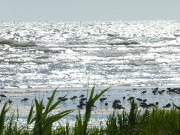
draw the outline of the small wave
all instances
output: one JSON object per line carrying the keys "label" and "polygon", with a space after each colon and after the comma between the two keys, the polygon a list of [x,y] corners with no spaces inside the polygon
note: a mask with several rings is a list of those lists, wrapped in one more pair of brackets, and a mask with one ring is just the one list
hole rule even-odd
{"label": "small wave", "polygon": [[38,51],[41,51],[45,53],[58,53],[65,52],[65,50],[63,49],[57,49],[59,48],[54,49],[44,48],[39,48]]}
{"label": "small wave", "polygon": [[175,33],[174,36],[176,37],[180,37],[180,33]]}
{"label": "small wave", "polygon": [[0,63],[4,63],[6,61],[4,59],[0,59]]}
{"label": "small wave", "polygon": [[17,74],[15,73],[8,72],[6,73],[0,73],[0,75],[5,76],[15,76]]}
{"label": "small wave", "polygon": [[162,37],[162,41],[167,40],[176,40],[176,39],[173,35],[173,37],[168,36],[170,37],[166,36],[168,37]]}
{"label": "small wave", "polygon": [[121,41],[123,42],[119,42],[107,43],[110,45],[127,45],[136,44],[140,44],[136,41]]}
{"label": "small wave", "polygon": [[151,66],[160,64],[156,61],[154,60],[156,59],[140,59],[138,60],[129,60],[128,66],[129,65],[141,66],[144,65],[150,65]]}
{"label": "small wave", "polygon": [[35,57],[35,59],[49,59],[49,56],[38,56],[40,57]]}
{"label": "small wave", "polygon": [[80,41],[76,40],[78,41],[70,41],[65,44],[72,45],[85,45],[93,43],[94,42],[84,41]]}
{"label": "small wave", "polygon": [[116,37],[120,35],[118,34],[112,34],[108,33],[107,36],[112,37]]}
{"label": "small wave", "polygon": [[30,41],[31,42],[23,42],[21,43],[16,41],[3,39],[3,40],[0,41],[0,45],[9,45],[13,47],[30,47],[37,46],[34,42]]}
{"label": "small wave", "polygon": [[52,63],[52,61],[48,61],[38,60],[32,60],[31,62],[35,63],[39,65],[41,64],[45,64]]}
{"label": "small wave", "polygon": [[27,62],[21,61],[11,60],[7,61],[3,60],[0,60],[0,63],[6,63],[14,65],[15,64],[22,64]]}
{"label": "small wave", "polygon": [[9,40],[1,40],[0,43],[2,46],[4,44],[9,45],[13,44],[13,41]]}

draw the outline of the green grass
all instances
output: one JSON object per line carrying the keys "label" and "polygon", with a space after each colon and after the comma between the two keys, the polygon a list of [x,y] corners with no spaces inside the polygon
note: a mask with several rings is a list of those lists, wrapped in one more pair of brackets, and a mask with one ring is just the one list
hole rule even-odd
{"label": "green grass", "polygon": [[[53,93],[48,103],[43,110],[43,100],[39,101],[35,98],[35,105],[32,105],[27,118],[27,124],[23,127],[18,127],[13,114],[9,120],[9,124],[5,125],[6,121],[7,121],[6,114],[9,110],[11,106],[7,107],[7,101],[4,105],[0,115],[0,135],[180,135],[180,107],[174,105],[173,109],[169,110],[159,109],[157,107],[152,110],[146,110],[143,112],[139,111],[136,103],[132,99],[131,103],[131,107],[130,112],[123,111],[121,114],[115,113],[112,114],[107,117],[106,126],[99,125],[99,127],[87,127],[91,116],[92,107],[102,94],[109,89],[102,90],[99,94],[94,95],[95,88],[93,87],[87,102],[86,107],[85,113],[83,119],[80,112],[76,117],[76,121],[74,127],[70,127],[68,122],[64,128],[59,121],[62,118],[72,112],[72,110],[68,110],[52,115],[49,114],[56,109],[57,105],[63,100],[63,98],[54,103],[53,103],[56,92],[56,89]],[[59,122],[59,126],[54,129],[53,130],[52,126],[54,122]],[[30,130],[28,125],[34,123],[34,127]],[[17,121],[19,118],[19,112],[17,108]],[[35,108],[35,115],[32,114]]]}

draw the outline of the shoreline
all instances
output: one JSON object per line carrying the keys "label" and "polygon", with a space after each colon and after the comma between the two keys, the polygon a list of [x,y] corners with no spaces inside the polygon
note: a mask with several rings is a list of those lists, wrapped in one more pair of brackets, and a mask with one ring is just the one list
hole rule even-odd
{"label": "shoreline", "polygon": [[[113,112],[122,113],[123,111],[130,112],[130,102],[127,98],[134,97],[136,102],[138,106],[138,111],[139,109],[143,113],[145,109],[139,106],[141,102],[137,101],[137,98],[146,99],[148,104],[158,102],[158,108],[162,110],[166,104],[171,103],[171,107],[165,109],[172,109],[172,103],[176,104],[176,105],[180,106],[180,98],[179,94],[173,93],[167,93],[167,89],[171,86],[164,87],[159,87],[159,91],[165,90],[166,91],[162,94],[157,93],[155,96],[152,92],[152,88],[153,89],[158,87],[135,87],[134,86],[130,87],[112,87],[99,98],[107,98],[107,100],[101,102],[98,98],[95,104],[96,107],[94,107],[91,113],[91,119],[90,123],[94,123],[98,124],[105,121],[107,117],[113,114]],[[1,89],[0,94],[4,94],[6,97],[4,98],[0,96],[0,110],[2,110],[4,103],[10,99],[12,101],[11,105],[9,102],[8,106],[11,106],[10,110],[7,113],[7,117],[10,118],[14,112],[15,117],[17,115],[17,107],[19,111],[19,118],[22,123],[26,123],[27,118],[32,104],[36,104],[34,102],[35,98],[39,100],[39,101],[43,99],[44,106],[46,106],[49,100],[48,99],[52,94],[55,88],[27,88],[21,89],[23,88],[10,89]],[[66,121],[69,121],[71,126],[74,125],[76,114],[77,116],[80,110],[81,115],[85,115],[85,106],[82,110],[77,107],[80,102],[81,98],[79,97],[83,94],[86,98],[88,91],[90,95],[91,87],[87,90],[89,88],[83,87],[85,88],[58,88],[55,97],[54,101],[57,101],[59,97],[67,95],[67,100],[60,103],[57,107],[57,109],[52,112],[51,111],[51,115],[67,110],[75,110],[66,117],[61,120],[62,125],[66,125]],[[126,109],[113,109],[113,102],[119,98],[121,105]],[[100,87],[95,87],[95,94],[102,90],[106,88]],[[77,96],[77,98],[73,100],[69,99],[74,96]],[[148,91],[145,94],[141,94],[144,90]],[[35,115],[35,106],[32,114]],[[21,101],[25,98],[29,99],[26,101]],[[170,88],[178,88],[176,85]],[[108,106],[104,105],[108,102]],[[147,108],[150,110],[153,108]],[[122,98],[125,97],[125,99]]]}
{"label": "shoreline", "polygon": [[[121,103],[120,103],[127,111],[130,107],[130,101],[128,101],[129,96],[130,97],[134,97],[136,102],[140,105],[140,102],[136,100],[138,98],[145,99],[148,101],[145,103],[153,103],[158,102],[158,107],[162,108],[164,106],[168,103],[175,103],[180,106],[180,98],[179,94],[173,93],[167,93],[167,88],[180,88],[180,87],[176,86],[172,86],[172,87],[168,86],[158,87],[160,91],[164,90],[166,91],[162,94],[158,94],[160,93],[154,94],[152,93],[152,89],[157,88],[157,86],[139,87],[130,86],[132,87],[127,87],[121,86],[123,87],[112,87],[99,98],[104,97],[108,99],[102,102],[98,100],[96,104],[97,108],[95,108],[95,110],[104,110],[107,112],[112,112],[113,110],[112,106],[114,100],[119,99]],[[0,94],[7,96],[5,97],[0,97],[1,103],[0,101],[1,106],[6,101],[10,100],[12,101],[11,105],[15,108],[18,106],[22,111],[31,106],[34,101],[35,98],[39,100],[43,99],[44,104],[45,106],[48,102],[48,97],[50,97],[55,88],[23,88],[25,89],[19,88],[9,88],[5,89],[0,89]],[[67,109],[71,109],[78,110],[77,105],[79,104],[79,100],[82,98],[78,97],[83,94],[85,98],[89,94],[92,88],[92,87],[86,88],[88,87],[82,87],[80,88],[57,88],[57,91],[55,96],[55,100],[58,100],[59,97],[67,95],[68,100],[61,103],[61,104],[57,107],[63,109],[61,110]],[[100,93],[98,92],[105,89],[109,87],[95,87],[95,93]],[[69,99],[74,96],[77,96],[77,99],[73,100]],[[29,99],[27,101],[23,101],[24,97]],[[148,91],[144,94],[142,94],[142,93],[144,90]],[[105,103],[109,104],[106,107]],[[123,98],[125,97],[126,99]],[[94,112],[97,113],[96,111]]]}
{"label": "shoreline", "polygon": [[[3,91],[14,91],[19,92],[23,91],[30,92],[36,92],[51,91],[55,90],[57,88],[58,91],[69,90],[83,90],[92,89],[93,86],[89,86],[91,87],[60,87],[44,88],[43,87],[37,88],[2,88],[1,87],[0,92]],[[96,87],[95,85],[95,89],[104,89],[108,88],[113,89],[132,89],[145,88],[143,89],[148,88],[148,89],[153,88],[157,88],[155,87],[162,88],[180,88],[180,85],[165,85],[163,86],[106,86],[108,87],[104,86],[100,87],[98,86]]]}

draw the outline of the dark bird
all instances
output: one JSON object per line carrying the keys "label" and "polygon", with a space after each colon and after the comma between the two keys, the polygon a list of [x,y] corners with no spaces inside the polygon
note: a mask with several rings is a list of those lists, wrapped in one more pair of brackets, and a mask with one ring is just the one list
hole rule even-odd
{"label": "dark bird", "polygon": [[113,103],[114,104],[121,103],[121,101],[117,99],[115,99]]}
{"label": "dark bird", "polygon": [[108,103],[105,103],[105,106],[108,106]]}
{"label": "dark bird", "polygon": [[68,98],[65,98],[61,101],[65,101],[69,99]]}
{"label": "dark bird", "polygon": [[83,105],[78,105],[76,106],[80,109],[83,109]]}
{"label": "dark bird", "polygon": [[146,102],[147,100],[148,99],[144,99],[143,102]]}
{"label": "dark bird", "polygon": [[83,106],[87,105],[85,104],[87,103],[80,102],[80,104],[76,106],[80,109],[83,109]]}
{"label": "dark bird", "polygon": [[7,97],[3,94],[0,94],[0,97]]}
{"label": "dark bird", "polygon": [[125,100],[125,98],[127,97],[123,96],[123,100]]}
{"label": "dark bird", "polygon": [[164,108],[168,108],[172,105],[169,103],[166,105],[162,107]]}
{"label": "dark bird", "polygon": [[57,101],[58,100],[60,100],[64,97],[58,97]]}
{"label": "dark bird", "polygon": [[154,107],[155,106],[154,103],[150,103],[149,102],[148,107]]}
{"label": "dark bird", "polygon": [[85,98],[83,98],[79,100],[80,105],[86,105],[86,101],[85,103],[83,102],[87,99]]}
{"label": "dark bird", "polygon": [[122,107],[122,105],[118,104],[114,104],[112,107],[115,109],[124,109],[126,108]]}
{"label": "dark bird", "polygon": [[160,103],[158,102],[154,103],[156,104],[156,106]]}
{"label": "dark bird", "polygon": [[134,99],[134,97],[130,97],[126,100],[130,100]]}
{"label": "dark bird", "polygon": [[141,94],[144,94],[148,91],[146,90],[144,91],[142,91]]}
{"label": "dark bird", "polygon": [[65,101],[69,99],[67,98],[62,99],[64,98],[63,97],[59,97],[58,100],[59,100],[64,99],[62,101]]}
{"label": "dark bird", "polygon": [[80,101],[82,101],[82,102],[88,99],[86,98],[81,98]]}
{"label": "dark bird", "polygon": [[79,103],[83,105],[86,105],[87,102],[84,103],[84,100],[80,100]]}
{"label": "dark bird", "polygon": [[155,95],[157,93],[158,89],[158,86],[156,89],[155,87],[152,91],[153,94]]}
{"label": "dark bird", "polygon": [[85,95],[80,95],[80,97],[79,98],[85,97],[83,96]]}
{"label": "dark bird", "polygon": [[108,98],[100,98],[100,102],[102,102]]}
{"label": "dark bird", "polygon": [[143,108],[148,108],[148,105],[146,103],[142,102],[139,106],[141,106]]}
{"label": "dark bird", "polygon": [[122,102],[121,101],[117,99],[115,99],[112,106],[114,109],[119,109],[123,106],[121,105],[117,104]]}
{"label": "dark bird", "polygon": [[20,101],[26,101],[30,99],[27,98],[25,98]]}
{"label": "dark bird", "polygon": [[165,92],[165,90],[161,90],[163,91],[158,91],[159,94],[161,94]]}
{"label": "dark bird", "polygon": [[73,100],[77,98],[77,97],[78,96],[74,96],[69,99]]}
{"label": "dark bird", "polygon": [[169,90],[166,92],[173,92],[173,93],[179,88],[166,88]]}
{"label": "dark bird", "polygon": [[172,88],[172,90],[176,91],[177,90],[180,88]]}
{"label": "dark bird", "polygon": [[136,100],[141,101],[139,102],[144,101],[140,98],[136,98]]}
{"label": "dark bird", "polygon": [[9,99],[8,102],[10,104],[13,102]]}

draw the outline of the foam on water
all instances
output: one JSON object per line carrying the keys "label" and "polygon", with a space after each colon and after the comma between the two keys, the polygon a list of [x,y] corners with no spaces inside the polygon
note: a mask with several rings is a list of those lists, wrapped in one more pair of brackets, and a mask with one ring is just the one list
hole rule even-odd
{"label": "foam on water", "polygon": [[89,84],[94,86],[94,83],[99,86],[147,86],[156,85],[160,86],[169,85],[179,85],[180,83],[179,63],[180,59],[180,28],[180,21],[118,21],[116,22],[0,22],[0,84],[2,88],[21,87],[19,88],[30,87],[85,87]]}

